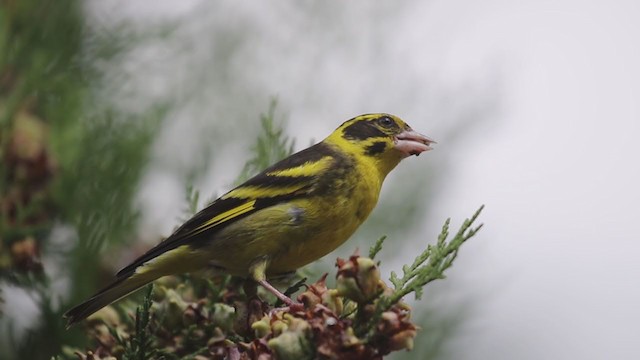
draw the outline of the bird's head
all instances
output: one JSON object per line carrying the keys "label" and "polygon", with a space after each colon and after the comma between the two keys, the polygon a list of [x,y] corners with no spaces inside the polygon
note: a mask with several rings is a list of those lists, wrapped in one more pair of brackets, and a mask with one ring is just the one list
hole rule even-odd
{"label": "bird's head", "polygon": [[364,161],[374,164],[385,175],[395,167],[402,159],[412,155],[418,155],[423,152],[431,150],[430,145],[436,142],[426,136],[412,130],[410,126],[401,119],[393,115],[381,113],[367,114],[358,116],[345,122],[324,141],[336,145],[345,151]]}

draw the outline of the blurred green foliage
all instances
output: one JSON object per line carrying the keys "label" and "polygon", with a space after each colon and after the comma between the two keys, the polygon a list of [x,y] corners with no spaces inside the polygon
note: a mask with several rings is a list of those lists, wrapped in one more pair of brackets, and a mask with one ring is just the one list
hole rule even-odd
{"label": "blurred green foliage", "polygon": [[[131,231],[135,228],[137,214],[132,205],[138,182],[148,160],[148,151],[163,114],[163,108],[152,109],[142,118],[132,119],[100,105],[101,100],[94,97],[92,88],[99,79],[88,62],[93,61],[83,53],[83,43],[90,29],[83,24],[82,2],[74,0],[4,0],[0,9],[0,174],[0,284],[10,284],[26,290],[35,303],[39,316],[36,324],[26,324],[19,314],[5,314],[1,320],[0,358],[15,359],[44,359],[60,351],[63,343],[80,344],[86,341],[78,331],[65,331],[61,317],[66,308],[95,290],[99,264],[96,258],[98,251],[132,240]],[[60,275],[68,277],[69,289],[63,295],[55,284]],[[26,333],[18,337],[17,330],[24,327],[28,329]],[[72,232],[52,232],[60,227]],[[115,52],[103,52],[102,56],[114,56]]]}
{"label": "blurred green foliage", "polygon": [[238,185],[242,183],[274,163],[285,158],[294,152],[295,141],[288,136],[285,132],[283,124],[276,123],[275,114],[277,103],[276,99],[273,99],[270,104],[268,112],[260,117],[261,130],[251,150],[253,155],[245,164],[240,174],[235,182]]}

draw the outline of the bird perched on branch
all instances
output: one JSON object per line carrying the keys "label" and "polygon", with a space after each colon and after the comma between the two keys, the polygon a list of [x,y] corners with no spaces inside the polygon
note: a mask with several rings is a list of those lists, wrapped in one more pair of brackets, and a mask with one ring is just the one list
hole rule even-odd
{"label": "bird perched on branch", "polygon": [[117,273],[115,281],[65,314],[69,325],[79,322],[100,309],[160,277],[213,267],[229,274],[252,279],[288,305],[294,305],[293,301],[266,281],[269,277],[291,272],[327,254],[346,241],[365,220],[375,206],[384,178],[404,158],[430,150],[433,140],[412,130],[406,123],[396,116],[381,113],[361,115],[345,122],[323,141],[278,162],[216,200],[179,227],[173,234]]}

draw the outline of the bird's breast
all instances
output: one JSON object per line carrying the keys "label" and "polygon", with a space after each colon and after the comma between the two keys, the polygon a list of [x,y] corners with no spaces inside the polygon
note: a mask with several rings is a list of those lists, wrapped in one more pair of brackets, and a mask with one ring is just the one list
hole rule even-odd
{"label": "bird's breast", "polygon": [[335,249],[346,241],[366,219],[376,205],[380,189],[380,183],[373,177],[359,177],[367,173],[355,172],[349,176],[338,179],[331,185],[331,196],[314,196],[309,198],[296,200],[290,204],[287,212],[289,216],[288,223],[292,225],[292,233],[297,235],[282,239],[283,248],[272,257],[269,271],[274,274],[292,271],[322,257]]}

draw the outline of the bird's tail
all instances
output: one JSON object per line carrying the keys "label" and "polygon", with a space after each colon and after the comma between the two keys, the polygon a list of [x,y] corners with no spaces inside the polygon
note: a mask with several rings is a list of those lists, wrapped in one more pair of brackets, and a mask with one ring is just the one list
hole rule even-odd
{"label": "bird's tail", "polygon": [[64,316],[67,320],[67,328],[85,319],[89,316],[111,303],[127,295],[162,276],[163,274],[153,272],[137,273],[133,272],[127,276],[120,276],[112,283],[84,302],[74,307],[65,313]]}

